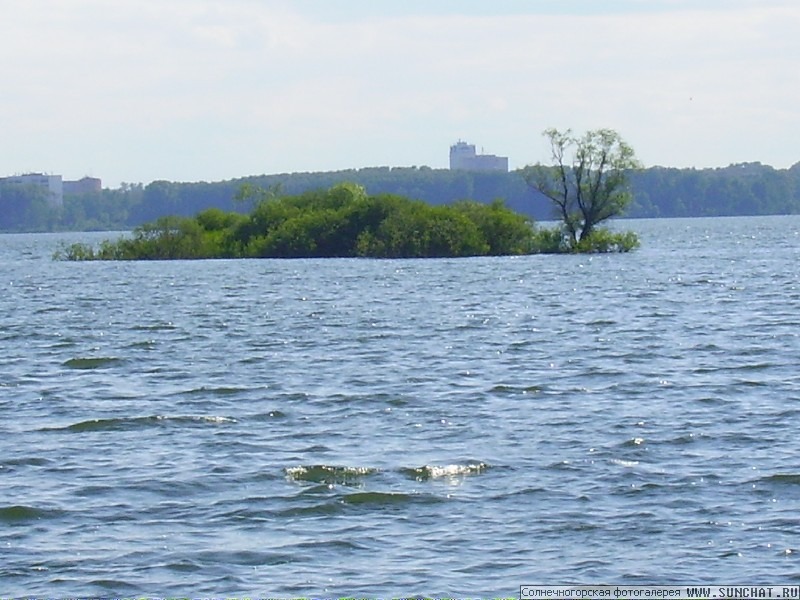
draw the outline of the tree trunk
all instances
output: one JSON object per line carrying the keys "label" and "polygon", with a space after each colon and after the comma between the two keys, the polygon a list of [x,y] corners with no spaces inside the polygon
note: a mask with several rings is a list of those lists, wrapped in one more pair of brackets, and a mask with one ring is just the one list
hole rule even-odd
{"label": "tree trunk", "polygon": [[586,221],[583,227],[581,232],[580,239],[581,240],[587,239],[594,229],[595,225],[592,221]]}

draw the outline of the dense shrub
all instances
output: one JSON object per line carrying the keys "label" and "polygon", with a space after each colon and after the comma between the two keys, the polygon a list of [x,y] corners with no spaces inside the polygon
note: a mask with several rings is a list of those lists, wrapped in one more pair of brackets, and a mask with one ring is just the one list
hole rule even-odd
{"label": "dense shrub", "polygon": [[633,232],[613,232],[605,228],[599,228],[592,231],[589,235],[582,238],[576,244],[572,243],[569,235],[560,227],[538,229],[533,233],[532,253],[603,253],[628,252],[637,248],[640,244],[638,236]]}

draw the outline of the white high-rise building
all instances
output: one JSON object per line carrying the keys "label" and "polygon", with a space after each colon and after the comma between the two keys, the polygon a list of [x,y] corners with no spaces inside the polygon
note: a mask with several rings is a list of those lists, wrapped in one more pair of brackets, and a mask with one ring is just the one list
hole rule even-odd
{"label": "white high-rise building", "polygon": [[63,183],[61,175],[48,175],[40,173],[28,173],[30,174],[17,175],[8,177],[0,178],[0,183],[5,184],[21,185],[41,187],[47,191],[50,202],[56,206],[63,206]]}
{"label": "white high-rise building", "polygon": [[456,170],[479,171],[499,171],[508,172],[508,158],[494,155],[481,154],[477,154],[475,146],[460,140],[450,147],[450,170]]}

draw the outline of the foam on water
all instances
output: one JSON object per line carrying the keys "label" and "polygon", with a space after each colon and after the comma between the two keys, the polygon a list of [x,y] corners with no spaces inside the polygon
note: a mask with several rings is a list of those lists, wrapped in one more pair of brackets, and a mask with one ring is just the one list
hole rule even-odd
{"label": "foam on water", "polygon": [[490,467],[484,463],[473,463],[469,464],[453,464],[440,466],[430,465],[414,468],[401,469],[407,475],[419,481],[424,481],[430,479],[453,478],[470,475],[476,475],[484,472]]}
{"label": "foam on water", "polygon": [[317,483],[351,485],[358,485],[362,483],[365,477],[367,477],[378,472],[377,469],[366,467],[357,467],[322,465],[310,465],[306,466],[299,466],[286,468],[285,471],[288,478],[295,481],[299,481]]}

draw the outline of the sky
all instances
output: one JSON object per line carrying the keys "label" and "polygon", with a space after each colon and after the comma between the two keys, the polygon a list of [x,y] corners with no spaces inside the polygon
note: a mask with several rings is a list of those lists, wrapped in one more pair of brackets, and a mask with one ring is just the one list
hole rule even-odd
{"label": "sky", "polygon": [[0,176],[41,171],[75,179],[88,175],[101,178],[105,187],[156,181],[217,181],[250,175],[333,170],[381,166],[447,168],[450,145],[461,139],[476,145],[479,152],[508,156],[511,169],[551,160],[543,129],[553,127],[581,132],[602,127],[617,130],[646,166],[714,168],[752,160],[784,169],[800,161],[800,86],[795,78],[800,60],[800,3],[796,0],[221,0],[0,0]]}

